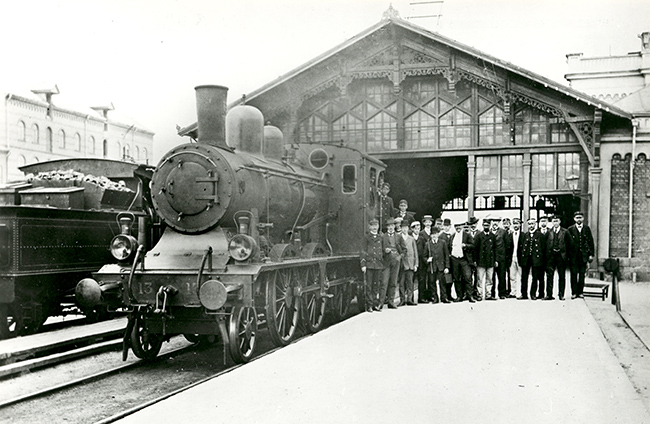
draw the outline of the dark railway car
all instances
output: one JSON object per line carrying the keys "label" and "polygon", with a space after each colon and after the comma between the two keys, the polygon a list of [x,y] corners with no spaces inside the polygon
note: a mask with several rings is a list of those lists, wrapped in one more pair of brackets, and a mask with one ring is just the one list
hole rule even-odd
{"label": "dark railway car", "polygon": [[182,334],[193,340],[201,336],[221,335],[234,361],[246,363],[253,355],[260,325],[265,324],[275,345],[285,345],[294,338],[299,324],[312,333],[322,328],[327,307],[337,317],[344,316],[362,278],[358,250],[369,218],[374,216],[377,185],[385,164],[353,149],[329,144],[294,144],[285,155],[280,129],[265,126],[262,114],[251,106],[235,106],[226,114],[226,87],[200,85],[197,90],[198,133],[188,133],[199,142],[177,146],[162,158],[152,177],[151,190],[154,209],[167,226],[159,242],[147,253],[132,240],[117,244],[129,247],[115,253],[117,263],[105,266],[92,278],[81,281],[76,290],[85,303],[111,302],[120,297],[132,310],[125,336],[125,347],[130,346],[138,358],[151,358],[157,355],[163,341],[172,335]]}
{"label": "dark railway car", "polygon": [[[110,177],[132,186],[136,190],[116,192],[105,190],[93,183],[88,183],[85,188],[77,185],[78,181],[31,182],[42,187],[31,188],[29,183],[13,184],[4,190],[0,215],[0,336],[4,338],[36,332],[49,316],[59,315],[72,311],[75,284],[112,260],[107,245],[114,236],[122,231],[118,217],[130,208],[127,214],[131,221],[139,217],[141,222],[150,217],[142,197],[142,186],[147,185],[151,170],[136,164],[103,159],[65,159],[26,166],[20,169],[27,174],[36,174],[61,169]],[[89,314],[98,314],[97,307],[81,310]]]}

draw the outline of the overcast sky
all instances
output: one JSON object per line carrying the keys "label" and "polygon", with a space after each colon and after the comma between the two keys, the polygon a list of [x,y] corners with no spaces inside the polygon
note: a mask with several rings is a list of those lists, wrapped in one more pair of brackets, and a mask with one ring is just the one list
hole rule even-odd
{"label": "overcast sky", "polygon": [[[379,22],[390,1],[372,0],[121,0],[100,1],[22,0],[0,2],[0,47],[2,62],[0,69],[0,89],[11,92],[58,84],[60,103],[90,106],[112,102],[115,108],[156,133],[154,151],[155,161],[172,146],[184,141],[175,135],[175,125],[185,126],[195,121],[194,85],[217,84],[229,87],[229,102],[254,90]],[[565,84],[566,53],[582,52],[587,56],[619,55],[640,50],[639,33],[650,30],[650,1],[643,0],[446,0],[442,3],[411,5],[432,0],[391,1],[402,18],[442,14],[439,18],[409,19],[413,23]]]}

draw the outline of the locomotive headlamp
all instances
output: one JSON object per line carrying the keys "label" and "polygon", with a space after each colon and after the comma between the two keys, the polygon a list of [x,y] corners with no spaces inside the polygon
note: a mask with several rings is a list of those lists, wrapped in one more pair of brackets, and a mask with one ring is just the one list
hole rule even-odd
{"label": "locomotive headlamp", "polygon": [[244,261],[248,259],[256,253],[258,248],[257,244],[253,238],[245,234],[238,234],[233,236],[229,243],[228,247],[229,253],[232,258],[237,261]]}
{"label": "locomotive headlamp", "polygon": [[134,254],[138,247],[138,243],[136,239],[132,236],[127,234],[120,234],[113,238],[110,244],[110,251],[114,258],[120,261],[126,261],[130,259]]}

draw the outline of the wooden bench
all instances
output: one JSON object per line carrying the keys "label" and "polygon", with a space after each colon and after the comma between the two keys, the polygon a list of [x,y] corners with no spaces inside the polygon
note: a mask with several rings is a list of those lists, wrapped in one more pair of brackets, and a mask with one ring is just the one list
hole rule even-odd
{"label": "wooden bench", "polygon": [[[583,293],[584,296],[597,297],[601,297],[603,301],[607,299],[610,283],[585,283]],[[587,289],[593,289],[588,291]]]}

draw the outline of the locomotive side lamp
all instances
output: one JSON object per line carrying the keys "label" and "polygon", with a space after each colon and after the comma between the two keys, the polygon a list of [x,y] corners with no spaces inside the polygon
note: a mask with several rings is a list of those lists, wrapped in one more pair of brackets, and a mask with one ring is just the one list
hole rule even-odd
{"label": "locomotive side lamp", "polygon": [[131,258],[137,249],[139,245],[138,241],[130,234],[134,219],[133,215],[127,214],[118,214],[118,219],[122,233],[114,237],[111,241],[109,248],[112,255],[115,259],[122,262],[131,259]]}

